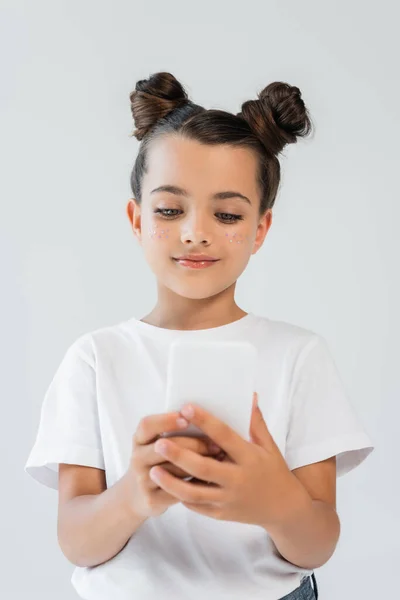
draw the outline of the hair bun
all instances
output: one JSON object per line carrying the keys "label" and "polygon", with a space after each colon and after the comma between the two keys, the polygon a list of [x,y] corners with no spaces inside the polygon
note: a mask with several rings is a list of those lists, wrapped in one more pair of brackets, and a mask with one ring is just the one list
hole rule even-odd
{"label": "hair bun", "polygon": [[275,155],[282,151],[286,144],[297,142],[297,137],[304,137],[309,134],[312,129],[312,124],[300,92],[299,88],[282,82],[273,82],[263,89],[258,95],[258,99],[244,102],[241,107],[241,111],[237,116],[243,117],[268,151]]}
{"label": "hair bun", "polygon": [[160,119],[176,108],[189,102],[188,96],[182,84],[169,72],[159,72],[152,75],[147,79],[137,81],[134,91],[130,93],[131,109],[136,129],[132,134],[140,141],[144,136],[153,126]]}

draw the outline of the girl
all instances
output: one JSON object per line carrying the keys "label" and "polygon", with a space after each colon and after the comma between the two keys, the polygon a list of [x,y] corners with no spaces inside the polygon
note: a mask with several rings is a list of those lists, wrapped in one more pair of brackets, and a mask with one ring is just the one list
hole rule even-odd
{"label": "girl", "polygon": [[[321,335],[295,325],[245,312],[234,300],[235,285],[251,256],[261,248],[272,222],[272,212],[280,180],[280,166],[277,156],[287,144],[311,133],[311,122],[298,88],[279,82],[271,83],[255,99],[245,102],[237,116],[221,110],[208,110],[190,101],[183,87],[171,73],[160,72],[138,82],[130,98],[136,138],[142,141],[131,175],[132,198],[128,202],[127,213],[132,229],[157,280],[158,296],[156,305],[142,320],[134,318],[81,335],[70,345],[44,397],[37,437],[24,469],[41,483],[58,490],[58,540],[63,553],[76,566],[71,580],[79,596],[88,600],[140,600],[201,598],[239,600],[317,599],[318,595],[314,569],[326,563],[334,552],[341,530],[336,508],[336,480],[364,461],[374,448],[348,400],[326,341]],[[193,405],[194,412],[165,413],[163,409],[169,346],[177,338],[196,340],[248,340],[257,347],[259,357],[249,442],[200,406]],[[183,435],[189,422],[198,425],[204,434],[199,440]],[[164,440],[163,433],[174,430],[181,425],[182,435]]]}

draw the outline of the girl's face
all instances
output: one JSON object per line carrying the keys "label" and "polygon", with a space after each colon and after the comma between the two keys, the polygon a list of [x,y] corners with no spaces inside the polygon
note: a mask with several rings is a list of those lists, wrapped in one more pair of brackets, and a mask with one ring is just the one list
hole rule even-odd
{"label": "girl's face", "polygon": [[[256,253],[261,246],[271,224],[272,212],[259,216],[259,193],[256,183],[257,159],[250,150],[226,145],[208,146],[195,141],[173,136],[166,136],[156,141],[149,152],[148,171],[143,178],[141,206],[133,198],[128,203],[127,212],[135,234],[144,250],[145,257],[160,284],[181,296],[193,299],[203,299],[217,294],[234,284],[247,265],[251,255]],[[218,259],[207,268],[191,268],[175,260],[187,254],[203,254]],[[156,190],[162,186],[170,186],[168,190]]]}

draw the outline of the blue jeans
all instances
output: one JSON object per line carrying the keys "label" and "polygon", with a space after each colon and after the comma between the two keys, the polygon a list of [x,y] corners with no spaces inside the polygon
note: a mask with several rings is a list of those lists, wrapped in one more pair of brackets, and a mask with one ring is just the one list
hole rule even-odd
{"label": "blue jeans", "polygon": [[[278,600],[318,600],[318,589],[314,572],[311,577],[307,576],[302,580],[301,585],[292,592]],[[313,587],[311,584],[311,578],[313,582]]]}

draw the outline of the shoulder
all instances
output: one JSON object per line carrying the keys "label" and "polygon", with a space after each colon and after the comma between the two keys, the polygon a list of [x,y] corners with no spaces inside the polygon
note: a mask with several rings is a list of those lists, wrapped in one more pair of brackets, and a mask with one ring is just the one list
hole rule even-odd
{"label": "shoulder", "polygon": [[253,336],[262,346],[270,348],[277,353],[286,355],[287,357],[291,356],[294,360],[302,358],[308,354],[314,347],[318,348],[326,344],[325,338],[320,334],[312,330],[290,322],[253,314]]}
{"label": "shoulder", "polygon": [[100,359],[106,356],[114,356],[128,347],[132,345],[132,330],[129,319],[113,324],[99,327],[80,334],[72,340],[67,348],[65,357],[66,359],[82,361],[95,368]]}

